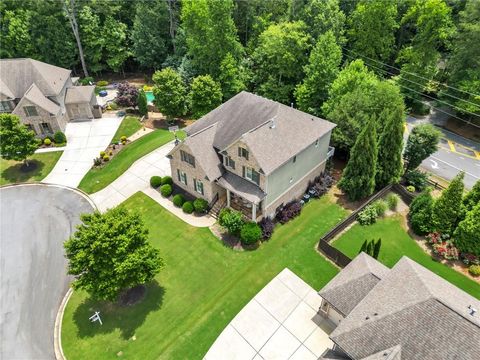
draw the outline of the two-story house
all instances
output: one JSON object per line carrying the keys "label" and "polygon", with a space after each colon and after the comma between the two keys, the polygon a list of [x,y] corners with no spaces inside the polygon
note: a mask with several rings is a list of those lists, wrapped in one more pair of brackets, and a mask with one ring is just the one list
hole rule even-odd
{"label": "two-story house", "polygon": [[333,153],[333,149],[329,148],[330,136],[335,124],[271,100],[246,92],[241,92],[185,129],[188,136],[169,153],[172,175],[175,184],[195,196],[204,198],[209,202],[224,201],[227,206],[240,210],[256,221],[265,216],[273,217],[278,208],[292,200],[301,197],[311,182],[324,171],[327,159]]}
{"label": "two-story house", "polygon": [[65,131],[67,121],[91,119],[95,117],[101,117],[101,111],[98,107],[94,90],[95,86],[75,86],[76,79],[71,77],[71,70],[65,69],[38,61],[28,58],[23,59],[0,59],[0,113],[5,112],[14,114],[19,116],[22,123],[29,127],[37,135],[42,137],[53,134],[57,131]]}

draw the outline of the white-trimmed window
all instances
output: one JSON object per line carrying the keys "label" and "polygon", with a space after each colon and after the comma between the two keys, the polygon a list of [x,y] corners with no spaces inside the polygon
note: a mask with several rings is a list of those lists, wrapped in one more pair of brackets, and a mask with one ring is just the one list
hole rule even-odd
{"label": "white-trimmed window", "polygon": [[240,147],[238,149],[238,156],[241,157],[245,158],[247,161],[249,158],[249,153],[247,149]]}
{"label": "white-trimmed window", "polygon": [[182,150],[180,150],[181,158],[182,161],[186,162],[194,167],[195,167],[195,157],[192,155]]}
{"label": "white-trimmed window", "polygon": [[203,195],[204,195],[204,189],[203,182],[199,180],[195,179],[194,180],[194,185],[195,191]]}
{"label": "white-trimmed window", "polygon": [[184,172],[178,169],[177,170],[177,174],[179,182],[183,183],[186,187],[187,185],[187,174]]}
{"label": "white-trimmed window", "polygon": [[230,168],[235,169],[235,162],[230,156],[226,156],[225,159],[225,165]]}
{"label": "white-trimmed window", "polygon": [[252,168],[243,166],[243,177],[259,185],[260,179],[260,174]]}
{"label": "white-trimmed window", "polygon": [[38,114],[37,110],[35,106],[24,106],[23,108],[25,113],[27,117],[38,116]]}

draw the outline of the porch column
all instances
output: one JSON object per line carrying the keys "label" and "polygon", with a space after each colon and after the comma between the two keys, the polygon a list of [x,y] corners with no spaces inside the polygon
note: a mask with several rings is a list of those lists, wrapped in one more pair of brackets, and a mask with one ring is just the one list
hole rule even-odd
{"label": "porch column", "polygon": [[227,207],[230,207],[230,199],[231,201],[230,196],[231,198],[230,194],[230,190],[228,189],[226,189],[227,201]]}
{"label": "porch column", "polygon": [[256,209],[257,205],[254,203],[252,203],[252,221],[255,221],[256,223]]}

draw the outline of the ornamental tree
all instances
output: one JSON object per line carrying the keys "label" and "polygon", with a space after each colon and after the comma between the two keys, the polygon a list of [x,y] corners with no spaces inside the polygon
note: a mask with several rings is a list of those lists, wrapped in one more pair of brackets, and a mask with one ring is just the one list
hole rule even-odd
{"label": "ornamental tree", "polygon": [[345,192],[351,201],[355,201],[368,196],[372,194],[375,188],[375,176],[378,150],[377,145],[375,119],[371,118],[366,125],[358,137],[350,153],[350,158],[339,182],[338,187]]}
{"label": "ornamental tree", "polygon": [[198,119],[220,105],[222,100],[222,94],[220,84],[213,80],[213,78],[209,75],[202,75],[193,79],[189,96],[191,110],[194,117]]}
{"label": "ornamental tree", "polygon": [[147,118],[148,118],[148,103],[146,95],[144,90],[142,89],[141,88],[138,92],[137,104],[138,104],[139,113]]}
{"label": "ornamental tree", "polygon": [[155,98],[154,101],[155,106],[169,119],[179,116],[184,115],[186,110],[186,88],[181,76],[178,72],[168,66],[167,68],[155,72],[152,78],[155,84],[153,90]]}
{"label": "ornamental tree", "polygon": [[443,191],[440,197],[436,200],[433,208],[432,219],[435,230],[439,231],[439,232],[451,235],[457,226],[461,212],[462,198],[464,187],[463,181],[464,173],[460,172],[451,182],[446,190]]}
{"label": "ornamental tree", "polygon": [[1,157],[7,160],[24,161],[24,165],[28,166],[27,157],[33,155],[38,146],[38,141],[35,137],[35,134],[20,122],[19,116],[4,113],[0,115],[0,147]]}
{"label": "ornamental tree", "polygon": [[477,203],[472,210],[467,213],[465,219],[460,222],[454,234],[454,238],[455,244],[460,251],[470,253],[480,257],[480,203]]}
{"label": "ornamental tree", "polygon": [[421,162],[432,154],[437,151],[439,141],[442,135],[440,131],[430,124],[422,124],[413,128],[413,129],[408,138],[406,147],[404,153],[404,160],[407,162],[406,167],[407,170],[412,170],[418,167],[421,163]]}
{"label": "ornamental tree", "polygon": [[64,243],[66,256],[69,261],[68,274],[74,275],[73,288],[86,290],[93,298],[114,301],[122,291],[151,281],[164,265],[158,249],[153,248],[148,242],[148,231],[139,215],[128,211],[121,206],[110,210],[103,214],[97,211],[90,214],[81,215],[82,224],[77,226],[77,230],[70,239]]}
{"label": "ornamental tree", "polygon": [[433,231],[434,229],[432,223],[432,215],[434,200],[431,194],[429,189],[427,189],[418,196],[414,198],[410,206],[408,217],[409,217],[410,223],[415,234],[420,235],[424,235]]}
{"label": "ornamental tree", "polygon": [[138,94],[138,89],[132,85],[127,82],[124,82],[117,85],[117,96],[115,99],[115,103],[122,107],[131,107],[135,108],[137,106]]}

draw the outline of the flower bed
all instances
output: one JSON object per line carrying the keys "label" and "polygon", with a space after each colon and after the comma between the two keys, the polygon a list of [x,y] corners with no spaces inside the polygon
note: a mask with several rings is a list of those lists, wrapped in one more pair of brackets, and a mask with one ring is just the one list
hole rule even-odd
{"label": "flower bed", "polygon": [[98,157],[93,160],[94,164],[93,167],[96,168],[100,168],[104,166],[107,162],[111,161],[113,157],[117,154],[126,146],[131,142],[125,137],[127,136],[122,136],[120,141],[117,142],[119,143],[113,143],[108,146],[106,150],[99,153],[99,157]]}

